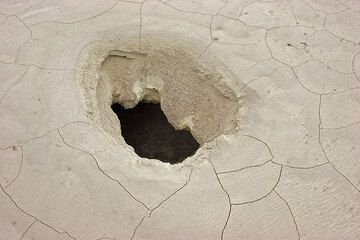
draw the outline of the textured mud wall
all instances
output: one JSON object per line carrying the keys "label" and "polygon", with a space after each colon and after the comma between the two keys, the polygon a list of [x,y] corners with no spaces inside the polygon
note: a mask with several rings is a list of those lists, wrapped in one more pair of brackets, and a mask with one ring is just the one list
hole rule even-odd
{"label": "textured mud wall", "polygon": [[[193,53],[191,49],[176,43],[176,39],[156,40],[144,40],[140,50],[136,44],[131,47],[130,43],[117,44],[118,48],[127,50],[113,49],[109,46],[102,47],[102,42],[94,44],[84,54],[89,57],[81,58],[84,74],[78,74],[84,89],[85,98],[88,99],[89,117],[101,123],[103,129],[108,130],[114,137],[118,139],[119,126],[117,119],[110,107],[112,103],[117,102],[128,108],[134,107],[140,100],[159,102],[170,123],[178,129],[189,129],[200,144],[208,142],[223,134],[228,134],[235,131],[237,124],[236,118],[239,108],[239,98],[233,89],[225,85],[229,80],[214,67],[208,67],[199,63],[198,56]],[[89,66],[88,61],[93,63],[94,59],[102,64]],[[105,55],[99,54],[100,49]],[[94,75],[88,76],[91,71]],[[191,46],[190,41],[186,46]]]}

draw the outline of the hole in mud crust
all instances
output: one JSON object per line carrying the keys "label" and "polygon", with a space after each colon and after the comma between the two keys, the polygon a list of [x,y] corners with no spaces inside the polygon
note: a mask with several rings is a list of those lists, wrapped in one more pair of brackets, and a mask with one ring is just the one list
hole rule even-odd
{"label": "hole in mud crust", "polygon": [[183,162],[188,157],[193,155],[199,147],[199,143],[194,138],[190,132],[186,130],[176,130],[168,121],[165,115],[161,109],[159,103],[151,103],[141,102],[134,107],[135,108],[126,109],[121,105],[115,102],[111,107],[118,117],[120,121],[121,129],[121,133],[124,138],[125,142],[133,147],[138,156],[151,159],[157,159],[163,162],[168,162],[172,164]]}
{"label": "hole in mud crust", "polygon": [[[206,58],[199,58],[199,54],[203,47],[185,39],[158,37],[142,37],[142,45],[140,50],[137,42],[132,39],[113,39],[109,41],[95,41],[84,48],[79,59],[77,77],[84,91],[84,98],[86,106],[86,116],[92,124],[103,131],[111,137],[111,143],[122,148],[130,145],[138,156],[150,159],[155,159],[173,164],[184,161],[188,157],[194,155],[198,149],[222,135],[229,135],[235,133],[239,126],[240,104],[245,98],[245,93],[239,93],[239,87],[244,85],[231,69],[226,68],[225,63],[209,50]],[[204,156],[200,155],[187,160],[189,164],[204,160]],[[207,147],[203,147],[202,152],[211,151]],[[118,159],[127,162],[134,159]],[[144,106],[150,107],[145,111]],[[175,129],[184,129],[176,132]]]}

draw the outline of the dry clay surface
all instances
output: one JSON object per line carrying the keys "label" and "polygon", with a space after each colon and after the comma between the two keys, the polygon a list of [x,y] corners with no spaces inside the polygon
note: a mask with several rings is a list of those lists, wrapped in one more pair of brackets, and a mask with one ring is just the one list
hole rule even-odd
{"label": "dry clay surface", "polygon": [[[218,240],[247,239],[322,239],[360,239],[360,1],[354,0],[146,0],[87,0],[0,0],[0,240],[55,240],[194,239]],[[197,153],[180,164],[172,165],[138,157],[119,135],[119,121],[109,107],[114,100],[132,106],[142,99],[160,101],[171,123],[177,127],[190,129],[201,145]]]}

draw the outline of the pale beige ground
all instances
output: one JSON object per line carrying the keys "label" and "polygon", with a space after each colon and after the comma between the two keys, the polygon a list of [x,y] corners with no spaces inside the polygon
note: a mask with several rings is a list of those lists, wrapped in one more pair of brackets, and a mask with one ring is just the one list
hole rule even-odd
{"label": "pale beige ground", "polygon": [[[145,239],[213,240],[252,239],[353,240],[360,239],[360,1],[356,0],[172,0],[123,0],[0,0],[0,240],[104,240]],[[109,107],[113,100],[134,106],[142,98],[160,101],[170,121],[177,127],[190,129],[202,145],[197,154],[176,166],[138,157],[119,135],[119,123]],[[102,63],[109,54],[115,56],[108,67]],[[139,72],[139,66],[146,68],[146,72]],[[211,102],[201,106],[207,98]]]}

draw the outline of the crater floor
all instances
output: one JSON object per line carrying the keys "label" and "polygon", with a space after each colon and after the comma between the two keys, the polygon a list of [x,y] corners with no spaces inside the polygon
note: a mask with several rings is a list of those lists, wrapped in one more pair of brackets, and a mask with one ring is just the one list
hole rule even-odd
{"label": "crater floor", "polygon": [[[259,239],[311,240],[316,239],[360,239],[360,0],[145,0],[64,0],[0,0],[0,240],[117,240],[204,239],[208,240]],[[201,145],[195,154],[178,165],[139,157],[120,135],[119,120],[110,108],[113,103],[124,103],[129,109],[144,99],[165,103],[162,110],[175,128],[190,130]]]}

